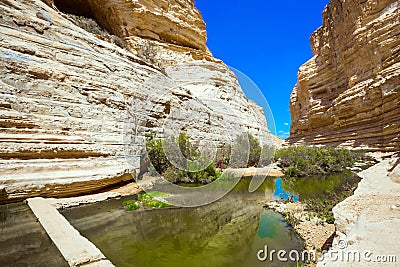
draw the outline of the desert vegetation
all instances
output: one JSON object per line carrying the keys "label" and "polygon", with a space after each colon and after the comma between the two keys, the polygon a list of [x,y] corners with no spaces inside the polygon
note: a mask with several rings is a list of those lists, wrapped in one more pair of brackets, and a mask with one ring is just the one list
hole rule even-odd
{"label": "desert vegetation", "polygon": [[[146,144],[147,154],[150,162],[149,169],[151,175],[161,174],[165,179],[173,183],[190,183],[203,184],[208,183],[220,177],[221,173],[216,170],[214,162],[208,159],[199,152],[198,146],[193,144],[190,140],[190,136],[185,133],[181,133],[177,138],[173,137],[165,140],[158,139],[153,135],[146,136]],[[165,152],[165,147],[175,148],[180,151],[173,151],[171,156],[183,154],[183,158],[168,158]],[[171,162],[171,160],[175,161],[181,168],[174,166]],[[208,166],[205,168],[200,167],[206,165]],[[201,166],[196,166],[196,164],[201,164]]]}
{"label": "desert vegetation", "polygon": [[172,205],[171,204],[161,198],[167,195],[166,193],[155,191],[150,191],[152,192],[143,193],[138,195],[138,199],[123,201],[122,206],[128,211],[139,209],[142,205],[143,206],[150,208],[162,208],[169,207]]}
{"label": "desert vegetation", "polygon": [[[177,138],[173,137],[166,139],[156,138],[155,134],[151,134],[146,137],[146,148],[150,175],[154,176],[158,174],[162,175],[165,179],[173,183],[188,183],[205,184],[213,181],[222,175],[221,170],[227,167],[235,168],[256,167],[262,167],[268,165],[273,161],[274,149],[272,146],[261,146],[258,140],[252,135],[247,133],[237,136],[232,146],[227,145],[218,149],[216,157],[214,161],[201,154],[198,146],[190,141],[190,136],[185,133],[181,133]],[[165,151],[166,147],[170,148],[167,158]],[[216,165],[220,167],[218,171]],[[172,165],[171,161],[176,163]],[[178,155],[175,159],[175,155]]]}
{"label": "desert vegetation", "polygon": [[232,146],[229,145],[221,149],[223,156],[222,156],[224,164],[234,168],[259,167],[263,167],[271,163],[273,159],[275,148],[271,146],[266,145],[262,146],[257,138],[250,133],[246,132],[242,134],[237,136],[234,141]]}
{"label": "desert vegetation", "polygon": [[325,174],[337,172],[341,172],[354,165],[355,162],[368,159],[362,152],[346,150],[348,149],[329,147],[295,146],[290,146],[292,147],[283,148],[275,152],[275,161],[279,163],[277,164],[284,169],[285,175],[298,177],[317,174]]}

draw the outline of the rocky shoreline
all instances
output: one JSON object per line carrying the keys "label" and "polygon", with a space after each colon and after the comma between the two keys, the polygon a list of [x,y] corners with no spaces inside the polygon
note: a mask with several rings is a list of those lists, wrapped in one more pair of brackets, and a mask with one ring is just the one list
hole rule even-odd
{"label": "rocky shoreline", "polygon": [[265,207],[274,210],[274,211],[282,214],[285,218],[285,220],[289,222],[293,228],[301,237],[305,243],[305,249],[315,254],[315,261],[313,258],[309,266],[315,266],[318,259],[322,256],[322,252],[330,243],[335,232],[335,225],[324,222],[321,218],[317,217],[315,212],[307,211],[306,209],[306,205],[300,202],[290,203],[284,203],[276,201],[271,201],[266,203]]}
{"label": "rocky shoreline", "polygon": [[[330,257],[332,251],[346,251],[352,253],[352,249],[361,251],[370,250],[377,255],[396,256],[390,260],[400,261],[400,250],[396,244],[399,236],[397,229],[400,222],[400,156],[392,153],[375,153],[370,154],[379,162],[367,169],[357,173],[362,179],[353,195],[336,205],[333,210],[336,224],[328,224],[316,216],[315,212],[306,210],[306,205],[300,202],[294,203],[285,203],[274,201],[267,202],[265,207],[281,213],[294,229],[305,240],[305,249],[316,254],[316,261],[312,261],[306,266],[336,266],[337,262],[336,257]],[[341,259],[340,266],[354,266],[354,260],[358,264],[361,259]],[[370,262],[364,261],[362,266],[375,266],[376,262]]]}
{"label": "rocky shoreline", "polygon": [[[400,217],[400,175],[399,154],[395,155],[388,156],[382,155],[382,161],[368,169],[363,171],[358,174],[362,179],[353,195],[334,207],[333,211],[335,218],[336,234],[331,250],[345,256],[340,262],[340,266],[354,266],[354,264],[361,266],[376,266],[378,261],[383,266],[398,266],[400,259],[400,249],[398,242],[400,235],[399,231]],[[326,257],[318,263],[318,266],[337,266],[337,259],[331,255],[333,253],[327,253]],[[350,254],[356,252],[356,259],[346,258]]]}

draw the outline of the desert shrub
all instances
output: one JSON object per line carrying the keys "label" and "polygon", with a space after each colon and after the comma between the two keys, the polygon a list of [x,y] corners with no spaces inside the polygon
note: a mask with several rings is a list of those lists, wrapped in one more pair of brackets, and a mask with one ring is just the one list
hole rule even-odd
{"label": "desert shrub", "polygon": [[264,145],[261,150],[260,159],[258,165],[258,167],[262,167],[266,166],[270,164],[274,161],[275,147],[276,146],[270,145]]}
{"label": "desert shrub", "polygon": [[162,141],[161,139],[156,139],[156,136],[153,134],[146,136],[146,146],[147,154],[151,163],[151,165],[157,173],[162,174],[171,166],[171,164],[165,154]]}
{"label": "desert shrub", "polygon": [[180,149],[180,150],[185,158],[190,160],[194,160],[198,158],[199,154],[197,150],[197,147],[193,145],[192,144],[190,141],[190,136],[185,133],[180,133],[179,137],[178,138],[178,145]]}
{"label": "desert shrub", "polygon": [[177,168],[173,166],[169,166],[166,171],[162,173],[163,177],[168,181],[173,183],[186,182],[187,180],[187,173],[184,171]]}
{"label": "desert shrub", "polygon": [[229,152],[235,153],[232,158],[231,166],[236,168],[247,167],[254,167],[252,166],[259,167],[260,157],[262,154],[262,149],[258,140],[251,134],[247,132],[237,136],[233,144],[233,149]]}
{"label": "desert shrub", "polygon": [[[157,57],[158,53],[154,42],[150,40],[146,40],[142,45],[136,48],[136,52],[138,57],[139,57],[144,61],[156,67],[165,75],[167,75],[165,68],[165,63],[162,59]],[[189,89],[186,92],[191,95],[191,93]]]}
{"label": "desert shrub", "polygon": [[330,192],[323,197],[317,198],[312,198],[304,200],[307,206],[307,209],[316,213],[317,213],[317,216],[325,220],[325,222],[330,223],[330,224],[334,223],[334,219],[332,210],[334,206],[343,201],[354,193],[355,187],[348,186],[340,192]]}
{"label": "desert shrub", "polygon": [[128,51],[132,50],[131,49],[129,45],[121,38],[117,36],[113,35],[110,35],[112,36],[108,39],[112,41],[110,42]]}
{"label": "desert shrub", "polygon": [[[146,140],[146,146],[149,159],[154,169],[168,181],[175,183],[185,182],[194,183],[207,183],[216,179],[221,175],[216,171],[214,162],[199,153],[198,147],[190,142],[190,136],[185,133],[181,133],[177,139],[173,137],[166,140],[156,139],[154,135],[149,135]],[[165,154],[164,147],[168,147],[169,153],[169,160]],[[171,164],[170,160],[179,165],[182,168],[180,169]],[[174,156],[179,154],[180,151],[185,158],[178,157],[174,158]],[[207,166],[204,170],[200,170],[202,166]]]}
{"label": "desert shrub", "polygon": [[285,175],[293,177],[297,177],[302,175],[303,173],[303,172],[295,167],[294,167],[291,166],[286,169],[285,170]]}
{"label": "desert shrub", "polygon": [[291,146],[291,147],[284,148],[276,151],[274,158],[285,171],[286,174],[290,176],[303,176],[313,174],[320,174],[338,172],[344,171],[348,167],[352,166],[357,161],[364,157],[361,153],[351,151],[342,148],[324,147]]}
{"label": "desert shrub", "polygon": [[122,204],[125,208],[127,211],[135,210],[141,207],[139,206],[141,205],[139,205],[137,200],[127,200],[129,201],[124,201]]}
{"label": "desert shrub", "polygon": [[153,44],[150,40],[146,40],[143,45],[139,46],[136,50],[137,51],[137,55],[145,61],[154,64],[156,61],[157,52]]}
{"label": "desert shrub", "polygon": [[249,151],[249,156],[248,167],[253,166],[258,166],[259,160],[260,160],[261,152],[262,149],[259,143],[259,142],[253,135],[249,133],[248,135],[249,141],[250,150]]}

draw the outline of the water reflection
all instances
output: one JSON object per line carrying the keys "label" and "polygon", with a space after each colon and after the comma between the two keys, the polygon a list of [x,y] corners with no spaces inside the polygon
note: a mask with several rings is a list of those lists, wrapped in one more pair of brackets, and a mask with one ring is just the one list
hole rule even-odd
{"label": "water reflection", "polygon": [[0,266],[68,266],[61,254],[41,226],[28,206],[22,203],[18,203],[14,204],[0,205]]}
{"label": "water reflection", "polygon": [[332,174],[330,175],[318,175],[298,178],[294,178],[286,177],[283,179],[281,179],[281,184],[282,190],[296,196],[301,201],[309,199],[323,198],[334,193],[339,193],[345,190],[355,186],[360,181],[360,177],[350,171],[345,172]]}
{"label": "water reflection", "polygon": [[235,190],[220,200],[209,205],[195,208],[166,209],[149,211],[127,212],[118,208],[123,200],[106,202],[90,206],[65,211],[64,214],[79,231],[97,245],[108,258],[117,266],[212,266],[294,266],[287,263],[283,264],[276,262],[269,263],[257,261],[257,252],[266,245],[272,249],[292,249],[301,250],[303,245],[301,238],[289,227],[280,214],[261,208],[266,195],[271,199],[273,191],[274,180],[270,179],[261,189],[254,193],[248,193],[248,187],[250,180],[241,181]]}
{"label": "water reflection", "polygon": [[288,200],[292,200],[296,202],[300,201],[299,200],[298,196],[284,190],[282,183],[282,178],[278,178],[275,182],[275,190],[273,194],[273,200],[278,200],[283,201]]}
{"label": "water reflection", "polygon": [[356,184],[360,179],[349,173],[327,176],[306,177],[297,179],[289,178],[280,179],[268,178],[255,193],[248,192],[250,180],[241,180],[231,192],[220,200],[205,206],[193,208],[166,209],[145,211],[126,212],[121,206],[122,202],[128,198],[113,200],[63,211],[66,217],[81,233],[98,246],[105,255],[117,266],[160,266],[171,267],[188,266],[195,267],[244,266],[248,267],[269,266],[297,266],[292,262],[260,262],[257,258],[257,252],[266,245],[271,250],[303,250],[303,242],[283,219],[282,215],[262,208],[263,203],[274,198],[279,199],[287,199],[291,197],[296,201],[309,198],[321,197],[328,192],[340,190],[349,184]]}

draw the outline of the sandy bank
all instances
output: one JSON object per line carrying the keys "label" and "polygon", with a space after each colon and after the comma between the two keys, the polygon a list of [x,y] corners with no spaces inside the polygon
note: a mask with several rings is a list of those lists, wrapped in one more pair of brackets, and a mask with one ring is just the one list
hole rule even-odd
{"label": "sandy bank", "polygon": [[400,266],[400,248],[399,244],[400,236],[400,208],[395,205],[400,204],[400,170],[398,157],[393,156],[392,158],[388,158],[368,169],[358,174],[363,178],[353,196],[348,198],[334,207],[333,211],[335,218],[336,236],[333,242],[333,246],[317,266]]}

